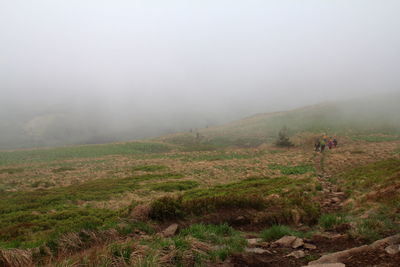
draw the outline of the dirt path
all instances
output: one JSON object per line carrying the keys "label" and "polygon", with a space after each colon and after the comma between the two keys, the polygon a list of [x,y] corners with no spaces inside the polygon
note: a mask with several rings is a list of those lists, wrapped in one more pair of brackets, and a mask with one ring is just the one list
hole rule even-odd
{"label": "dirt path", "polygon": [[336,212],[340,210],[342,206],[342,204],[346,198],[345,192],[340,191],[340,188],[333,184],[329,181],[330,175],[327,174],[325,170],[325,165],[327,154],[325,153],[321,153],[315,152],[314,159],[315,168],[317,172],[317,178],[322,187],[323,193],[323,197],[321,200],[322,213],[332,213]]}

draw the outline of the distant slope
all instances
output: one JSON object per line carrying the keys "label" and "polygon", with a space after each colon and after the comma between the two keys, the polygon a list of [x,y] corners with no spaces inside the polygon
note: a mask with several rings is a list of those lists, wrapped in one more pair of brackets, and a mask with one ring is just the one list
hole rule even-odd
{"label": "distant slope", "polygon": [[[289,111],[262,114],[258,114],[241,120],[217,127],[198,130],[201,139],[206,140],[212,143],[217,143],[223,139],[228,140],[242,140],[262,139],[266,141],[271,141],[276,139],[277,134],[282,127],[287,126],[291,134],[306,132],[320,133],[325,132],[335,135],[354,135],[381,134],[396,135],[400,134],[400,94],[391,94],[393,95],[378,96],[335,103],[331,102],[297,109]],[[196,138],[197,133],[182,133],[163,138],[164,141],[175,143],[186,142],[192,138]]]}

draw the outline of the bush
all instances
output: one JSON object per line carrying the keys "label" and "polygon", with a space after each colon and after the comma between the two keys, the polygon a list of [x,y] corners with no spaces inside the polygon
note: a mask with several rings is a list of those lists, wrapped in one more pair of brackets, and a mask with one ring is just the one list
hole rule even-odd
{"label": "bush", "polygon": [[288,136],[288,130],[286,126],[279,131],[278,136],[278,140],[276,141],[276,145],[282,147],[291,147],[295,145],[290,141],[290,140]]}

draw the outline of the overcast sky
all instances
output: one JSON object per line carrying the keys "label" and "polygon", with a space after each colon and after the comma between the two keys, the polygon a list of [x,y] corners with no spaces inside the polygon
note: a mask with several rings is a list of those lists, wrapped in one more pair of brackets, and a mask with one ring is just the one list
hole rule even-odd
{"label": "overcast sky", "polygon": [[83,112],[99,112],[118,114],[135,112],[161,118],[168,114],[214,113],[248,115],[252,113],[282,109],[334,99],[341,99],[379,92],[400,91],[400,1],[396,0],[333,0],[253,1],[215,0],[211,1],[93,0],[0,0],[0,100],[3,116],[7,106],[21,108],[36,107],[45,108],[62,107],[67,109],[72,107]]}

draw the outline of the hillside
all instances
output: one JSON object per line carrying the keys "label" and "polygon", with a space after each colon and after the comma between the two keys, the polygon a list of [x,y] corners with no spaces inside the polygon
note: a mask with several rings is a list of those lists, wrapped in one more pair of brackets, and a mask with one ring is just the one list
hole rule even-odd
{"label": "hillside", "polygon": [[[400,175],[400,137],[392,122],[398,120],[398,116],[386,116],[371,108],[371,118],[363,112],[350,110],[357,105],[353,102],[341,103],[343,110],[339,110],[337,104],[326,104],[285,112],[258,115],[220,127],[204,129],[198,132],[185,133],[144,141],[98,145],[72,146],[43,149],[0,151],[0,266],[261,266],[302,266],[317,260],[325,260],[324,255],[362,246],[369,250],[360,250],[336,260],[351,266],[396,266],[400,259],[400,253],[389,254],[385,249],[391,244],[400,244],[400,238],[396,237],[371,247],[365,246],[384,238],[400,232],[399,202]],[[313,152],[313,143],[299,142],[327,129],[327,124],[339,140],[339,147],[324,153]],[[284,123],[290,127],[297,145],[291,148],[280,148],[269,142],[276,140],[276,132]],[[275,241],[284,236],[296,236],[299,245],[285,246]],[[358,116],[363,123],[351,125],[349,121],[339,121],[343,116],[354,119]],[[376,124],[368,132],[367,124],[374,120]],[[336,117],[336,121],[326,122],[326,116]]]}
{"label": "hillside", "polygon": [[400,100],[400,94],[392,94],[394,95],[378,96],[351,100],[343,102],[327,103],[305,107],[289,111],[262,114],[258,114],[241,120],[217,127],[201,129],[192,133],[181,133],[160,139],[165,141],[180,144],[191,143],[198,132],[202,138],[201,143],[210,145],[241,144],[258,145],[263,142],[274,142],[280,129],[285,126],[288,127],[292,135],[304,132],[321,134],[322,133],[329,133],[330,135],[353,136],[353,137],[373,134],[400,135],[400,107],[398,104]]}

